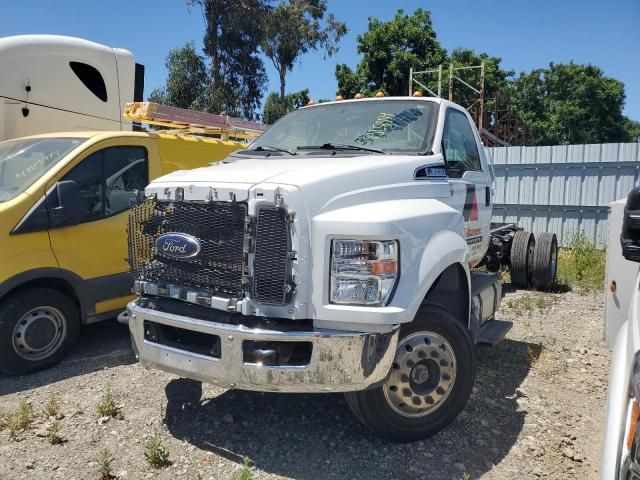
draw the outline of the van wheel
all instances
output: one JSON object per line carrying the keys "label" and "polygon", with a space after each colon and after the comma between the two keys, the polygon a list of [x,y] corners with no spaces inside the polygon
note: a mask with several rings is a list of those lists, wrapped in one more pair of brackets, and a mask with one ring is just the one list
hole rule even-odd
{"label": "van wheel", "polygon": [[345,394],[347,403],[358,420],[375,434],[399,442],[407,442],[425,438],[437,433],[446,427],[461,411],[469,398],[475,377],[476,359],[474,346],[467,328],[447,311],[433,307],[429,307],[418,313],[414,321],[403,326],[390,376],[384,385],[374,389]]}
{"label": "van wheel", "polygon": [[511,282],[513,286],[521,288],[528,288],[533,286],[533,259],[535,247],[535,238],[533,234],[523,230],[519,230],[514,235],[511,246],[510,265]]}
{"label": "van wheel", "polygon": [[19,291],[7,297],[0,305],[0,368],[7,373],[16,375],[34,372],[51,366],[59,362],[67,353],[70,347],[77,341],[80,327],[80,316],[76,305],[65,295],[55,289],[35,287]]}

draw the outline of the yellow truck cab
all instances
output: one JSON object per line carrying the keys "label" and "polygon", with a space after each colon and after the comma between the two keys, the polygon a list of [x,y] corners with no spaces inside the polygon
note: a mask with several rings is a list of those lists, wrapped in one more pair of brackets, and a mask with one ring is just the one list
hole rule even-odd
{"label": "yellow truck cab", "polygon": [[198,137],[166,134],[118,131],[114,132],[80,132],[44,134],[0,142],[0,288],[0,369],[13,374],[22,374],[48,367],[60,360],[77,339],[81,325],[116,316],[131,298],[132,279],[127,261],[126,227],[130,202],[152,179],[179,169],[191,169],[224,159],[231,151],[243,148],[241,143]]}

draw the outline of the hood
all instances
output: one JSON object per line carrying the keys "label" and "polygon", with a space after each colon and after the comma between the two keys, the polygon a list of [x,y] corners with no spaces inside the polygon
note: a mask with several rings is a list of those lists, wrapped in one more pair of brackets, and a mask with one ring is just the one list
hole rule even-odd
{"label": "hood", "polygon": [[439,166],[443,164],[442,156],[390,155],[365,154],[356,156],[338,155],[303,155],[292,157],[233,158],[226,163],[220,162],[207,167],[191,170],[177,171],[161,177],[152,182],[147,189],[147,194],[155,192],[160,194],[173,187],[192,187],[193,192],[211,187],[220,191],[247,192],[253,187],[260,185],[278,185],[295,187],[301,191],[307,203],[311,202],[321,209],[340,199],[365,194],[369,197],[381,189],[385,189],[384,198],[404,198],[416,194],[414,187],[425,184],[414,179],[416,169],[425,166]]}

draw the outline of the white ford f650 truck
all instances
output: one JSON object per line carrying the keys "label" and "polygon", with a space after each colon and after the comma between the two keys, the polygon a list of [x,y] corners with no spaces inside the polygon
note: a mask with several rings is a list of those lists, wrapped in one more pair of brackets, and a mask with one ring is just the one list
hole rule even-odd
{"label": "white ford f650 truck", "polygon": [[128,305],[133,346],[141,363],[198,381],[247,390],[290,392],[344,392],[354,415],[373,432],[396,441],[409,441],[431,435],[445,427],[463,408],[471,392],[476,369],[475,342],[493,343],[503,337],[511,324],[493,319],[502,294],[498,275],[470,271],[483,264],[490,273],[509,265],[513,284],[546,288],[554,282],[557,253],[556,237],[545,233],[538,237],[509,225],[492,226],[491,170],[475,126],[464,108],[439,98],[389,97],[324,103],[294,111],[275,124],[247,148],[210,167],[172,173],[151,182],[132,209],[129,222],[129,257],[138,298]]}

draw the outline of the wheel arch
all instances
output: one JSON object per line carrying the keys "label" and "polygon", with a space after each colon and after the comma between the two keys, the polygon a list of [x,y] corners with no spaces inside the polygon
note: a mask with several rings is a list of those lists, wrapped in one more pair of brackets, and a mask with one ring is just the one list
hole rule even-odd
{"label": "wheel arch", "polygon": [[460,263],[454,263],[445,268],[438,276],[432,284],[423,299],[419,309],[435,306],[446,310],[452,313],[456,319],[460,321],[465,327],[470,328],[470,282],[469,271]]}
{"label": "wheel arch", "polygon": [[85,280],[72,272],[63,269],[51,268],[39,268],[20,273],[8,279],[0,284],[0,300],[13,293],[21,289],[32,287],[40,287],[51,288],[61,292],[70,298],[76,305],[80,312],[81,318],[83,323],[87,318],[95,313],[95,301],[89,290]]}
{"label": "wheel arch", "polygon": [[456,318],[463,320],[465,326],[470,329],[471,282],[468,262],[469,256],[469,248],[464,238],[455,232],[444,230],[433,236],[424,249],[421,261],[418,287],[415,292],[410,311],[412,320],[427,304],[443,306],[456,314]]}

